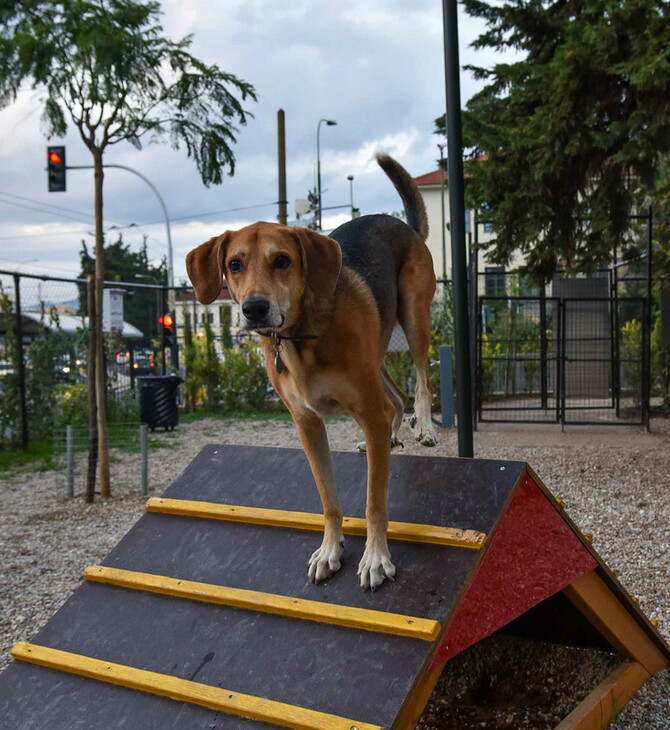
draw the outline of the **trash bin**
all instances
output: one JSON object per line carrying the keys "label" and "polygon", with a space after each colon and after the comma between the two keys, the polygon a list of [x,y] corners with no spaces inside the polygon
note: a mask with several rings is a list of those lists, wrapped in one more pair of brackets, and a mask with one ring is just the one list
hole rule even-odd
{"label": "trash bin", "polygon": [[141,376],[136,378],[139,387],[140,405],[140,422],[147,424],[152,431],[156,428],[174,429],[178,424],[177,388],[183,381],[181,377],[174,375],[168,376]]}

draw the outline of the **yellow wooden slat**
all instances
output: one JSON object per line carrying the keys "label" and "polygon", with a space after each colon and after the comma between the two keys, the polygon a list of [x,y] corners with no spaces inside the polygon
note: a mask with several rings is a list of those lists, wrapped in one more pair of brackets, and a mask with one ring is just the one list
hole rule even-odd
{"label": "yellow wooden slat", "polygon": [[[150,512],[196,517],[317,531],[324,531],[324,519],[322,514],[269,509],[186,500],[161,498],[150,498],[146,504],[146,510]],[[427,525],[417,523],[389,522],[387,535],[389,539],[479,549],[485,544],[486,534],[473,530],[462,530],[457,528]],[[343,517],[343,533],[351,535],[366,536],[366,520],[361,518]]]}
{"label": "yellow wooden slat", "polygon": [[255,696],[240,693],[176,677],[100,660],[77,654],[23,642],[18,642],[10,652],[15,659],[81,676],[194,704],[235,715],[299,730],[382,730],[379,726],[348,719]]}
{"label": "yellow wooden slat", "polygon": [[86,580],[206,602],[265,612],[320,622],[432,641],[437,638],[441,627],[439,622],[433,620],[380,611],[326,603],[248,590],[178,579],[164,576],[101,566],[88,566],[82,574]]}

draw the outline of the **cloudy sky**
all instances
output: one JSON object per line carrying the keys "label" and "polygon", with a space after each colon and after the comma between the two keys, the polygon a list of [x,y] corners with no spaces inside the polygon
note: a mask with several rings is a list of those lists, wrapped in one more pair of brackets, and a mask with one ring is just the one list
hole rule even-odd
{"label": "cloudy sky", "polygon": [[[337,126],[320,126],[323,206],[349,205],[350,193],[347,175],[353,175],[354,204],[365,214],[401,209],[393,188],[373,161],[375,151],[385,151],[396,157],[415,177],[435,169],[440,139],[433,134],[433,120],[445,110],[445,100],[441,2],[432,0],[234,0],[162,0],[164,32],[172,38],[193,34],[192,53],[254,84],[260,100],[246,106],[254,116],[238,133],[236,173],[219,186],[203,187],[193,161],[167,144],[147,146],[139,152],[126,143],[109,148],[104,162],[133,167],[151,180],[161,192],[171,217],[176,281],[185,276],[184,256],[192,247],[227,229],[235,229],[259,219],[277,220],[276,110],[285,109],[289,218],[295,218],[294,201],[315,186],[317,125],[320,118],[336,119]],[[73,128],[64,139],[46,140],[40,123],[41,93],[26,87],[12,106],[0,111],[0,156],[3,174],[0,183],[0,269],[64,276],[77,274],[81,239],[92,245],[92,171],[68,171],[67,193],[48,193],[45,168],[47,144],[66,143],[68,165],[91,165],[90,156]],[[160,205],[146,184],[126,171],[108,170],[105,179],[105,227],[136,225],[124,231],[124,240],[137,247],[147,233],[150,255],[157,260],[166,252],[165,226]],[[461,64],[491,65],[497,59],[491,54],[473,51],[469,46],[483,27],[461,12],[459,29]],[[461,78],[463,104],[478,88],[476,84],[465,71]],[[324,216],[324,228],[334,227],[349,217],[346,209]]]}

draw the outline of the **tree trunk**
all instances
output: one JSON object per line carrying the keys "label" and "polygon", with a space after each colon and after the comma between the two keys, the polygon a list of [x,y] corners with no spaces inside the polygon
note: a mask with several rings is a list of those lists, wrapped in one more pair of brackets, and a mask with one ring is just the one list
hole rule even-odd
{"label": "tree trunk", "polygon": [[94,162],[95,196],[95,283],[96,319],[96,389],[97,409],[100,491],[102,498],[108,498],[110,494],[109,457],[107,419],[104,345],[102,327],[102,309],[104,273],[103,203],[103,162],[101,150],[95,148],[93,152]]}
{"label": "tree trunk", "polygon": [[85,501],[90,503],[94,501],[95,486],[98,457],[98,437],[95,366],[96,360],[96,337],[97,331],[95,327],[96,318],[95,299],[95,275],[89,274],[87,285],[87,308],[89,327],[88,358],[87,376],[88,380],[89,432],[89,450],[85,497]]}

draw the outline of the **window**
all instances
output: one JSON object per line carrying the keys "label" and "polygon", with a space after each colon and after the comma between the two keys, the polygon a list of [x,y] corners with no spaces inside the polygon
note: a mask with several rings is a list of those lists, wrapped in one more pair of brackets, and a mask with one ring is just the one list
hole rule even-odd
{"label": "window", "polygon": [[485,292],[486,296],[506,296],[506,275],[504,267],[486,267],[485,272]]}

